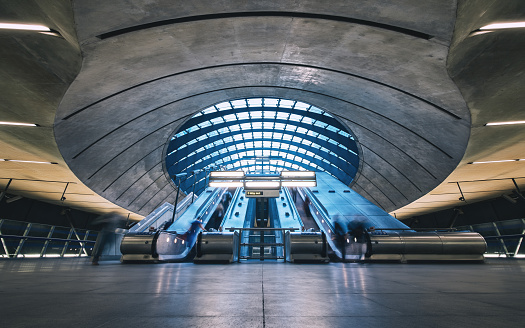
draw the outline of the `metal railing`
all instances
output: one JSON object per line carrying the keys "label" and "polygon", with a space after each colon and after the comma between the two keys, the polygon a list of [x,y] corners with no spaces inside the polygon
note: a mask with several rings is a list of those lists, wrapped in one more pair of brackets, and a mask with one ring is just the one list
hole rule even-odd
{"label": "metal railing", "polygon": [[[298,228],[228,228],[224,230],[233,232],[238,231],[240,237],[244,231],[253,232],[257,232],[260,234],[250,235],[250,237],[258,237],[259,241],[257,242],[239,242],[238,247],[238,263],[242,259],[258,259],[262,261],[266,259],[285,259],[287,247],[289,247],[286,242],[286,238],[283,237],[287,230],[291,232],[301,230]],[[252,255],[244,256],[240,255],[243,247],[252,247],[259,250],[258,257]],[[283,247],[282,252],[275,250],[275,255],[271,256],[265,256],[265,250],[272,247],[276,248],[279,247]],[[276,237],[276,233],[281,233],[283,242],[266,242],[264,237],[269,237],[273,239]],[[270,232],[270,234],[266,234],[266,232]]]}
{"label": "metal railing", "polygon": [[82,230],[66,227],[62,227],[40,224],[30,223],[0,219],[0,239],[1,245],[0,254],[0,258],[35,257],[74,257],[89,256],[92,249],[96,241],[97,232],[86,230]]}

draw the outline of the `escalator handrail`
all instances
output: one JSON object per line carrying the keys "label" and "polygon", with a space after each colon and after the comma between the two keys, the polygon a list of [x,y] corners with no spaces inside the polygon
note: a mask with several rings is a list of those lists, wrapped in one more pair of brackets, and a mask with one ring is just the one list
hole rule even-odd
{"label": "escalator handrail", "polygon": [[225,213],[223,217],[223,219],[219,227],[223,227],[226,222],[230,217],[231,216],[238,198],[241,193],[241,189],[243,188],[236,188],[236,190],[230,201],[228,208]]}
{"label": "escalator handrail", "polygon": [[323,218],[331,230],[332,231],[334,231],[332,222],[330,216],[327,212],[325,208],[315,196],[312,191],[308,188],[302,188],[307,196],[309,197],[310,201],[318,212]]}
{"label": "escalator handrail", "polygon": [[290,206],[291,210],[293,214],[297,219],[301,226],[304,227],[304,224],[295,205],[295,203],[292,198],[288,187],[284,187],[284,192],[287,198],[289,204],[294,204],[294,206]]}

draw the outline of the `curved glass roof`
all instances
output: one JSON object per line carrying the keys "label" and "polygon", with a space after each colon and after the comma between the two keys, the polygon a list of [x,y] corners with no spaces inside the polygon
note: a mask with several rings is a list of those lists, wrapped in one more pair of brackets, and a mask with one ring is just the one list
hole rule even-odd
{"label": "curved glass roof", "polygon": [[228,101],[211,106],[199,112],[181,126],[169,143],[166,158],[166,166],[169,174],[173,177],[177,174],[188,173],[180,182],[181,190],[187,193],[192,191],[195,182],[195,193],[199,194],[206,186],[206,170],[242,170],[248,173],[274,172],[284,170],[310,170],[327,172],[346,184],[350,184],[356,174],[359,163],[359,159],[356,141],[344,125],[327,112],[304,102],[284,99],[266,98],[251,98]]}

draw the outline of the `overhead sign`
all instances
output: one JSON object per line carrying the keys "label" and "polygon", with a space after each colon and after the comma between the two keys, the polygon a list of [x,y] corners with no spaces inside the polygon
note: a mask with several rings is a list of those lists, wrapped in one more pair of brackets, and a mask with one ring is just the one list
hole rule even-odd
{"label": "overhead sign", "polygon": [[274,198],[279,197],[279,191],[278,189],[276,190],[260,190],[256,191],[250,190],[251,191],[246,191],[245,194],[247,198],[256,198],[260,197],[269,198]]}

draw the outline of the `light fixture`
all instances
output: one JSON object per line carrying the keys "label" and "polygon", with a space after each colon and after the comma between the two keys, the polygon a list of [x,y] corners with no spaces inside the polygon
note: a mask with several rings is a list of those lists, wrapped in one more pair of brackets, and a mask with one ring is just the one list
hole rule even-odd
{"label": "light fixture", "polygon": [[48,35],[52,36],[57,37],[63,38],[62,37],[59,33],[55,32],[50,32],[42,31],[38,33],[41,34]]}
{"label": "light fixture", "polygon": [[244,177],[244,171],[213,171],[211,172],[210,173],[210,177],[215,178],[215,177],[222,178],[240,178]]}
{"label": "light fixture", "polygon": [[315,177],[315,172],[311,171],[282,171],[281,174],[281,176],[286,178],[299,177]]}
{"label": "light fixture", "polygon": [[507,122],[494,122],[486,123],[485,126],[489,126],[506,125],[523,124],[525,124],[525,121],[509,121]]}
{"label": "light fixture", "polygon": [[0,121],[0,125],[6,125],[23,126],[29,126],[36,127],[37,125],[38,124],[28,123],[12,122]]}
{"label": "light fixture", "polygon": [[291,187],[315,187],[316,185],[316,181],[283,181],[282,184],[282,186]]}
{"label": "light fixture", "polygon": [[245,183],[245,187],[248,188],[279,188],[280,186],[280,182],[278,181],[246,181]]}
{"label": "light fixture", "polygon": [[503,160],[487,161],[471,162],[468,164],[480,164],[497,163],[512,162],[525,161],[525,159],[513,159],[509,160]]}
{"label": "light fixture", "polygon": [[478,29],[481,30],[487,30],[502,29],[521,28],[525,28],[525,22],[509,22],[507,23],[496,23],[487,25],[480,28]]}
{"label": "light fixture", "polygon": [[239,181],[213,181],[209,182],[209,187],[227,188],[232,187],[243,187],[243,183]]}
{"label": "light fixture", "polygon": [[55,162],[50,162],[34,161],[22,160],[4,159],[0,159],[0,161],[11,162],[31,163],[38,164],[59,164]]}
{"label": "light fixture", "polygon": [[0,29],[10,29],[21,30],[42,31],[49,32],[52,30],[47,27],[42,25],[26,24],[3,23],[2,23],[0,23]]}

